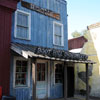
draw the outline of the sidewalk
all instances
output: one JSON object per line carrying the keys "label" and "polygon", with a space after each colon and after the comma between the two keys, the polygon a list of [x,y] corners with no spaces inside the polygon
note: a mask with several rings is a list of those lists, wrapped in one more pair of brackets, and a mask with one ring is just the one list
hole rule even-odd
{"label": "sidewalk", "polygon": [[[73,97],[67,99],[69,100],[86,100],[86,96],[76,95]],[[90,97],[89,100],[100,100],[100,98],[96,97]]]}

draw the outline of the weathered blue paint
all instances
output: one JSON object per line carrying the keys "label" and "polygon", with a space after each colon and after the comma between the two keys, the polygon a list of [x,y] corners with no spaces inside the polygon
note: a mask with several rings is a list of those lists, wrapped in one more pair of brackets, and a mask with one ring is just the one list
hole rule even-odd
{"label": "weathered blue paint", "polygon": [[[60,20],[57,20],[41,14],[34,11],[28,9],[21,6],[21,3],[19,3],[17,9],[25,11],[30,13],[31,15],[31,40],[26,40],[18,39],[14,38],[14,29],[15,19],[14,21],[15,17],[13,13],[13,20],[12,35],[12,42],[17,42],[21,43],[34,45],[39,46],[47,47],[52,48],[62,49],[66,50],[68,49],[67,46],[68,46],[67,43],[68,42],[67,39],[68,38],[67,35],[68,34],[67,31],[67,17],[66,2],[63,0],[40,0],[42,1],[34,0],[23,0],[31,3],[32,3],[43,8],[49,9],[55,12],[60,14],[61,18]],[[62,23],[64,26],[64,46],[57,46],[53,45],[53,21],[56,21]]]}
{"label": "weathered blue paint", "polygon": [[[61,49],[64,50],[68,50],[68,39],[67,20],[67,16],[66,1],[64,0],[23,0],[32,3],[43,8],[45,8],[53,11],[60,14],[61,19],[59,20],[54,19],[50,17],[46,16],[31,10],[25,8],[21,6],[21,3],[18,4],[17,9],[27,12],[31,14],[31,40],[26,40],[18,39],[14,37],[14,32],[15,26],[14,28],[15,20],[15,14],[13,14],[12,25],[12,38],[11,36],[12,42],[16,42],[20,43],[33,45],[46,47],[51,48]],[[20,88],[14,88],[13,85],[13,73],[14,63],[13,63],[14,58],[12,55],[11,60],[11,66],[10,83],[10,95],[16,96],[17,100],[32,100],[32,95],[33,95],[32,91],[33,87],[32,78],[32,69],[31,67],[30,74],[30,87]],[[63,97],[63,85],[61,84],[54,84],[54,62],[50,62],[50,83],[49,81],[50,89],[50,94],[49,98],[59,98]],[[59,22],[63,24],[64,26],[64,46],[59,46],[53,45],[53,21]],[[36,92],[39,93],[39,91]],[[48,81],[47,84],[48,86]]]}
{"label": "weathered blue paint", "polygon": [[48,69],[46,62],[45,65],[45,80],[43,81],[38,81],[37,79],[36,90],[36,97],[37,95],[38,99],[42,99],[46,97],[47,97],[48,92],[47,89],[48,91],[47,86],[48,85],[47,78],[47,67]]}
{"label": "weathered blue paint", "polygon": [[63,98],[63,91],[64,93],[63,88],[63,84],[61,83],[55,83],[54,80],[55,80],[54,77],[55,76],[54,73],[55,69],[54,71],[54,62],[53,61],[49,63],[51,63],[51,65],[49,65],[53,67],[50,67],[50,78],[51,82],[50,94],[50,98]]}
{"label": "weathered blue paint", "polygon": [[32,67],[30,70],[30,86],[28,87],[21,87],[17,88],[13,87],[13,82],[14,84],[13,80],[14,82],[13,78],[14,80],[14,56],[11,56],[11,62],[10,75],[10,95],[12,95],[16,97],[16,100],[32,100],[32,91],[33,87],[32,76]]}

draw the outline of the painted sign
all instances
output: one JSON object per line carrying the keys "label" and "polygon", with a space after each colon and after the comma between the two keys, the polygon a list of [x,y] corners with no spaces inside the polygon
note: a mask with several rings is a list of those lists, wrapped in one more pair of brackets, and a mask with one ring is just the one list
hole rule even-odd
{"label": "painted sign", "polygon": [[54,19],[60,20],[60,14],[59,14],[47,9],[39,7],[31,3],[25,2],[26,1],[21,1],[21,5],[24,7],[37,12],[49,17],[56,18]]}

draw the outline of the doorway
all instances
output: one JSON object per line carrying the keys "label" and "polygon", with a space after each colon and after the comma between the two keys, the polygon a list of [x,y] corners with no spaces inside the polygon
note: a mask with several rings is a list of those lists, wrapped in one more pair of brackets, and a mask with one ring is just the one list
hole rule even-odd
{"label": "doorway", "polygon": [[67,94],[68,97],[73,97],[74,95],[74,89],[75,91],[74,82],[74,67],[67,67],[67,89],[68,87]]}
{"label": "doorway", "polygon": [[36,95],[38,99],[48,98],[47,97],[48,92],[47,89],[48,85],[47,78],[47,64],[45,63],[37,63],[37,80],[36,91]]}

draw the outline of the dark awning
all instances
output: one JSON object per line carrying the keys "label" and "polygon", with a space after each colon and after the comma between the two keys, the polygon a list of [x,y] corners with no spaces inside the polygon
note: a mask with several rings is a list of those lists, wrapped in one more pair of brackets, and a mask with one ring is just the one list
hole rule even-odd
{"label": "dark awning", "polygon": [[67,62],[80,63],[88,63],[93,64],[94,62],[86,59],[88,59],[88,56],[84,54],[75,53],[67,52],[69,51],[55,49],[49,48],[41,47],[30,45],[16,43],[12,43],[11,46],[11,50],[12,50],[22,56],[26,58],[27,60],[29,56],[30,57],[33,57],[47,59],[52,60],[63,61]]}

